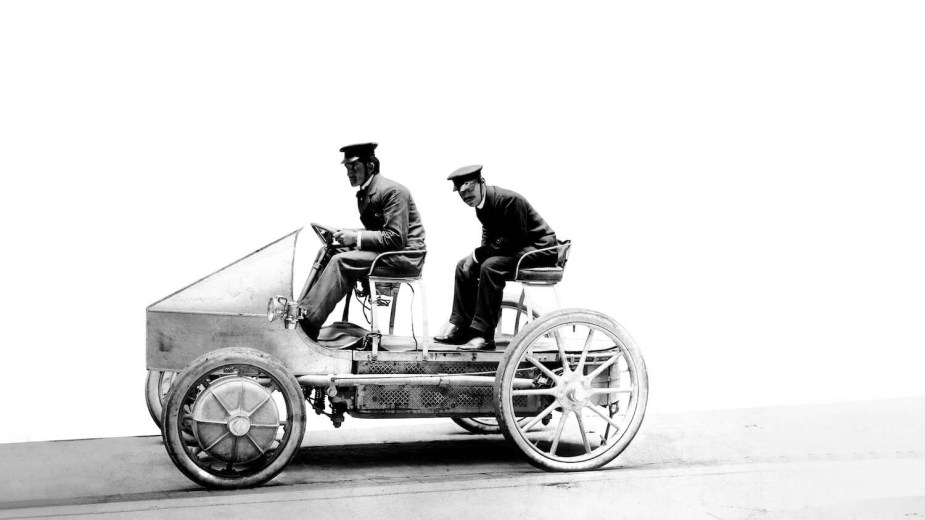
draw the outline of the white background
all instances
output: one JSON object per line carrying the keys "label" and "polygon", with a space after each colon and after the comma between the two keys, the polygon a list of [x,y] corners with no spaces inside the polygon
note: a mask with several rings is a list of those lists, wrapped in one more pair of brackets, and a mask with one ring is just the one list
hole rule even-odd
{"label": "white background", "polygon": [[143,402],[145,306],[310,221],[358,227],[355,200],[336,149],[351,142],[378,141],[383,173],[411,188],[427,229],[430,321],[437,324],[449,315],[453,267],[480,239],[475,215],[451,191],[445,175],[463,164],[482,163],[487,181],[523,193],[562,237],[575,241],[563,291],[567,304],[599,309],[621,321],[641,346],[650,370],[650,411],[690,410],[879,398],[925,393],[925,260],[923,184],[925,169],[925,7],[919,2],[643,2],[625,6],[610,2],[462,2],[245,3],[223,2],[2,2],[0,8],[0,145],[2,252],[0,442],[155,433]]}

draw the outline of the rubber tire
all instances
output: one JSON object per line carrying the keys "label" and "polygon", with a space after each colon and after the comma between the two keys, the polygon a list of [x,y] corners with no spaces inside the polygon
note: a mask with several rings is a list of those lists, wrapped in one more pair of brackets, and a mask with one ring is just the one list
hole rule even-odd
{"label": "rubber tire", "polygon": [[160,394],[160,388],[163,377],[169,372],[163,371],[148,371],[145,384],[145,395],[147,408],[152,419],[158,428],[161,429],[163,406],[167,396]]}
{"label": "rubber tire", "polygon": [[481,435],[486,434],[496,434],[501,433],[501,428],[496,424],[493,425],[480,423],[476,420],[483,418],[457,418],[453,417],[452,421],[464,429],[473,434],[477,434]]}
{"label": "rubber tire", "polygon": [[[216,350],[199,357],[180,373],[171,388],[164,410],[162,436],[167,451],[177,468],[192,481],[205,487],[223,489],[237,489],[257,486],[270,480],[281,472],[298,451],[304,437],[306,421],[306,409],[304,395],[298,382],[289,370],[279,361],[266,353],[250,348],[235,347]],[[280,452],[269,465],[252,474],[234,478],[222,477],[208,472],[189,459],[179,426],[178,419],[183,401],[191,386],[202,377],[226,365],[251,365],[273,376],[277,381],[291,415],[290,423],[292,430],[285,445],[279,448]]]}
{"label": "rubber tire", "polygon": [[[486,417],[478,417],[476,418],[452,418],[452,421],[464,429],[474,434],[497,434],[501,433],[501,429],[497,423],[497,419],[493,417],[490,418],[495,424],[486,424],[478,421],[482,419],[490,419]],[[541,421],[543,426],[547,425],[549,422],[547,418]],[[525,423],[531,419],[527,417],[519,420]]]}
{"label": "rubber tire", "polygon": [[[631,337],[619,323],[602,313],[588,309],[570,308],[551,312],[530,323],[507,349],[499,367],[493,391],[493,398],[498,422],[506,439],[517,446],[533,466],[549,471],[586,471],[600,468],[613,460],[623,452],[639,430],[646,410],[648,391],[648,379],[645,364],[640,351]],[[622,345],[634,365],[639,392],[636,398],[635,411],[625,431],[613,448],[590,460],[575,462],[566,462],[549,459],[534,451],[531,443],[520,435],[512,409],[506,405],[512,401],[510,393],[514,372],[522,351],[550,330],[570,323],[581,324],[588,323],[612,332]]]}

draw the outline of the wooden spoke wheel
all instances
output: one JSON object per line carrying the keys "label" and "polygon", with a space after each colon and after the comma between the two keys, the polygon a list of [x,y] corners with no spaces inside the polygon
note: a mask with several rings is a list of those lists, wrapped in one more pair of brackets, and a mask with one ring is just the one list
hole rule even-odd
{"label": "wooden spoke wheel", "polygon": [[[498,421],[504,435],[518,446],[532,464],[543,469],[559,471],[581,471],[599,468],[616,458],[630,443],[640,427],[646,409],[648,388],[646,368],[641,353],[628,333],[614,320],[599,312],[582,309],[563,309],[546,314],[534,321],[517,336],[506,351],[497,375],[493,393]],[[544,409],[529,421],[520,421],[514,414],[513,399],[523,396],[541,396]],[[532,388],[513,388],[514,378],[534,380]],[[550,418],[550,427],[540,431],[531,431],[539,422]]]}
{"label": "wooden spoke wheel", "polygon": [[305,402],[303,393],[296,379],[279,361],[265,353],[249,348],[226,348],[203,355],[181,372],[172,386],[164,408],[162,435],[170,457],[181,472],[193,481],[206,487],[232,489],[254,486],[267,482],[278,474],[298,451],[305,431]]}

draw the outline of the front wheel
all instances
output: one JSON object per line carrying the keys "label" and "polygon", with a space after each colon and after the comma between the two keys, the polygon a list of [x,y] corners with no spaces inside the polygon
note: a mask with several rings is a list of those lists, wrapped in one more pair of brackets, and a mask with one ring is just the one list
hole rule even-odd
{"label": "front wheel", "polygon": [[148,371],[145,387],[145,395],[147,408],[152,419],[160,430],[161,426],[161,418],[163,409],[163,405],[169,392],[171,386],[177,375],[177,372],[167,371]]}
{"label": "front wheel", "polygon": [[164,408],[162,435],[169,455],[179,470],[194,482],[210,488],[236,489],[259,485],[275,477],[288,463],[300,447],[305,430],[305,401],[301,388],[295,378],[282,363],[265,353],[250,348],[226,348],[203,355],[181,372],[172,387]]}
{"label": "front wheel", "polygon": [[[646,409],[648,390],[647,372],[641,353],[628,333],[614,320],[599,312],[582,309],[562,309],[545,315],[530,324],[512,343],[505,353],[495,382],[493,395],[498,421],[505,437],[516,444],[532,464],[543,469],[559,471],[581,471],[599,468],[616,458],[629,444],[638,431]],[[517,420],[512,400],[535,395],[542,400],[542,411],[525,424]],[[540,432],[530,431],[539,421],[551,418],[551,427]],[[514,386],[514,380],[532,380],[532,387]]]}

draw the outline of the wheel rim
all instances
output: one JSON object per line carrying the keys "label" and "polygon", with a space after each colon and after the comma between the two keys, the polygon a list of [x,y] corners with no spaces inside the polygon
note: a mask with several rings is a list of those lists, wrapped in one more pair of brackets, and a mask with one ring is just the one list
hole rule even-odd
{"label": "wheel rim", "polygon": [[148,371],[146,382],[145,398],[148,410],[153,421],[160,428],[162,424],[162,415],[167,396],[173,383],[177,376],[177,372],[167,371]]}
{"label": "wheel rim", "polygon": [[242,463],[250,462],[265,454],[275,440],[279,425],[279,412],[270,392],[253,380],[241,377],[226,377],[212,384],[198,396],[193,407],[191,426],[200,448],[210,456],[225,462]]}
{"label": "wheel rim", "polygon": [[232,364],[219,367],[199,377],[184,395],[178,419],[185,452],[194,464],[210,474],[224,478],[242,478],[255,474],[272,464],[281,454],[293,432],[292,424],[295,403],[288,402],[279,380],[267,371],[251,365]]}
{"label": "wheel rim", "polygon": [[[518,421],[511,432],[522,440],[520,444],[544,459],[561,463],[579,463],[618,455],[637,410],[640,388],[638,374],[640,369],[618,336],[597,324],[574,321],[545,328],[532,342],[518,350],[508,366],[519,378],[530,377],[534,379],[534,389],[509,389],[505,406],[513,410],[512,399],[522,396],[543,395],[545,409],[529,421]],[[548,416],[552,416],[550,427],[539,431],[530,431]]]}
{"label": "wheel rim", "polygon": [[165,402],[170,389],[178,374],[177,372],[167,371],[162,371],[159,375],[158,387],[159,393],[159,401],[162,407]]}

